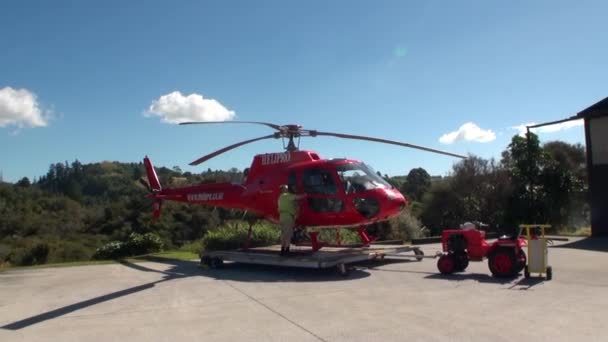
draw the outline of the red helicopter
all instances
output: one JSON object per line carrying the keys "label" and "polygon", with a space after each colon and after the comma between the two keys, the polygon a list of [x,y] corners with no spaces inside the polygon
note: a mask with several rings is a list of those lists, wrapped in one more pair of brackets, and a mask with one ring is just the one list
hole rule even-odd
{"label": "red helicopter", "polygon": [[[364,232],[367,225],[389,219],[398,215],[407,205],[407,201],[397,188],[393,187],[363,162],[349,159],[322,159],[316,152],[299,149],[300,137],[313,137],[324,136],[371,141],[413,148],[460,158],[467,158],[461,155],[406,143],[370,137],[304,129],[299,125],[278,125],[264,122],[244,121],[214,121],[212,122],[184,122],[179,125],[230,123],[243,123],[264,125],[275,130],[273,134],[243,141],[223,148],[193,161],[190,165],[198,165],[210,159],[235,148],[254,142],[266,139],[283,139],[284,152],[260,154],[255,156],[250,167],[244,170],[245,177],[242,183],[212,183],[174,188],[162,188],[150,159],[146,156],[144,160],[149,186],[154,203],[154,217],[159,218],[163,200],[167,200],[233,209],[241,209],[272,222],[278,222],[277,200],[280,193],[280,185],[286,184],[294,188],[297,193],[305,194],[305,198],[300,201],[300,210],[296,222],[296,227],[317,228],[356,228],[365,246],[373,240]],[[311,232],[307,234],[315,251],[324,245],[316,239],[318,232]],[[284,139],[288,139],[287,146]]]}

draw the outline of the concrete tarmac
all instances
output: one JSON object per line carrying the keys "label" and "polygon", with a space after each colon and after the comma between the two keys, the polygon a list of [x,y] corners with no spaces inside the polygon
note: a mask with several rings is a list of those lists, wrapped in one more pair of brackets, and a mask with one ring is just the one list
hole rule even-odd
{"label": "concrete tarmac", "polygon": [[[608,313],[608,239],[572,239],[549,248],[549,259],[554,271],[554,280],[514,278],[505,280],[492,277],[485,262],[472,262],[466,272],[450,276],[442,276],[437,271],[436,260],[369,262],[357,265],[348,277],[343,277],[330,270],[312,270],[230,264],[219,270],[201,269],[196,261],[188,262],[169,261],[55,268],[13,270],[0,273],[0,341],[226,341],[489,341],[570,341],[576,339],[587,341],[606,341],[606,317]],[[435,244],[422,246],[426,255],[433,255],[441,246]]]}

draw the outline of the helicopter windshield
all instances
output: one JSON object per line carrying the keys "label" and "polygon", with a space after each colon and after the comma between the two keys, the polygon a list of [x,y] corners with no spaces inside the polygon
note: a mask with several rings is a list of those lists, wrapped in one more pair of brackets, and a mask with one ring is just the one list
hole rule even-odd
{"label": "helicopter windshield", "polygon": [[345,193],[349,194],[380,188],[391,188],[391,185],[378,175],[368,166],[364,164],[348,163],[346,164],[336,165],[336,170],[344,188]]}

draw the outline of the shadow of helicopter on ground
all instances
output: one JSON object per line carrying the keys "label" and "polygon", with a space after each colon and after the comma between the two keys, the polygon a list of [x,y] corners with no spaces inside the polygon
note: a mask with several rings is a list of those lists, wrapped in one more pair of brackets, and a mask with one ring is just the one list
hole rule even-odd
{"label": "shadow of helicopter on ground", "polygon": [[565,248],[578,249],[592,251],[604,252],[608,252],[608,237],[587,237],[582,239],[569,242],[561,244],[552,245],[551,248]]}
{"label": "shadow of helicopter on ground", "polygon": [[491,274],[473,273],[461,273],[446,275],[437,273],[426,276],[425,279],[433,279],[458,282],[470,280],[476,281],[480,283],[490,284],[507,285],[512,285],[505,289],[514,290],[528,290],[537,285],[544,283],[544,279],[540,278],[528,278],[520,277],[521,273],[514,277],[508,277],[504,278],[492,276]]}
{"label": "shadow of helicopter on ground", "polygon": [[473,280],[480,283],[506,285],[507,283],[512,285],[507,289],[524,290],[528,290],[537,285],[544,283],[544,279],[539,277],[527,278],[519,278],[521,273],[514,277],[508,278],[503,278],[495,277],[490,274],[474,273],[459,273],[448,275],[444,275],[437,272],[421,271],[401,269],[393,269],[379,268],[382,266],[406,262],[418,262],[413,260],[385,259],[378,261],[369,261],[357,264],[357,267],[365,267],[366,269],[383,272],[407,273],[416,274],[423,274],[425,279],[431,279],[458,282],[469,280]]}
{"label": "shadow of helicopter on ground", "polygon": [[132,269],[143,272],[149,272],[163,274],[161,279],[103,295],[65,306],[1,326],[0,329],[13,330],[18,330],[62,316],[92,306],[120,298],[152,288],[158,284],[176,279],[201,276],[226,281],[251,282],[305,282],[350,281],[367,277],[371,274],[361,269],[353,269],[347,277],[341,276],[333,269],[306,269],[230,263],[219,269],[207,269],[201,266],[198,261],[186,261],[154,257],[141,257],[140,260],[166,264],[171,266],[166,270],[159,270],[121,259],[119,263]]}
{"label": "shadow of helicopter on ground", "polygon": [[511,283],[513,279],[505,278],[497,278],[487,274],[475,273],[458,273],[446,275],[436,272],[422,271],[386,269],[378,269],[377,266],[370,268],[376,271],[386,272],[409,273],[418,274],[422,274],[427,275],[423,278],[430,279],[456,282],[460,282],[468,280],[472,280],[476,281],[480,283],[499,284],[506,284]]}

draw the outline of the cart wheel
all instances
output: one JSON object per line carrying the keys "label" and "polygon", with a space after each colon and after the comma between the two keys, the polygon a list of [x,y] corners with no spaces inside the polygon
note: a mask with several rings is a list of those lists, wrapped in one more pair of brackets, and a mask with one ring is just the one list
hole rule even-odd
{"label": "cart wheel", "polygon": [[455,271],[456,267],[456,261],[455,257],[451,254],[446,254],[448,255],[442,255],[437,262],[437,266],[439,270],[442,274],[451,274]]}
{"label": "cart wheel", "polygon": [[525,252],[521,249],[520,248],[519,252],[517,264],[517,268],[515,274],[517,274],[523,270],[527,263],[527,258]]}
{"label": "cart wheel", "polygon": [[417,248],[413,250],[417,261],[422,261],[424,256],[424,252],[421,250]]}
{"label": "cart wheel", "polygon": [[217,269],[222,267],[223,265],[223,261],[221,258],[217,257],[212,257],[214,258],[211,258],[209,266],[214,269]]}
{"label": "cart wheel", "polygon": [[336,266],[336,267],[339,274],[344,277],[348,276],[350,272],[350,269],[345,264],[341,263]]}
{"label": "cart wheel", "polygon": [[546,273],[546,280],[552,280],[552,268],[551,266],[547,266]]}
{"label": "cart wheel", "polygon": [[205,255],[201,257],[201,265],[210,266],[211,262],[211,257]]}
{"label": "cart wheel", "polygon": [[527,264],[524,269],[524,276],[526,279],[530,278],[530,275],[529,270]]}
{"label": "cart wheel", "polygon": [[499,277],[511,277],[517,274],[517,267],[514,250],[508,248],[498,248],[490,254],[488,258],[488,265],[491,272],[494,276]]}

